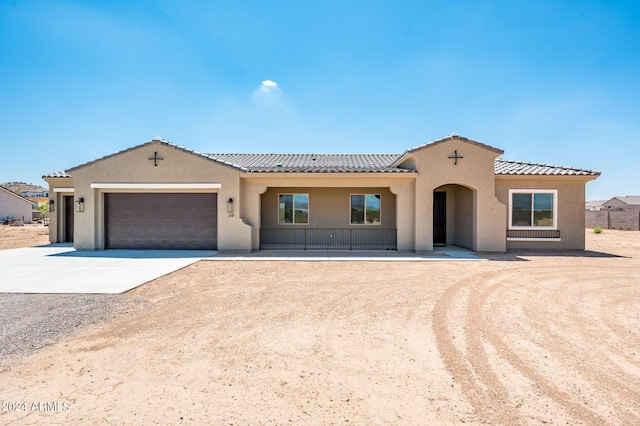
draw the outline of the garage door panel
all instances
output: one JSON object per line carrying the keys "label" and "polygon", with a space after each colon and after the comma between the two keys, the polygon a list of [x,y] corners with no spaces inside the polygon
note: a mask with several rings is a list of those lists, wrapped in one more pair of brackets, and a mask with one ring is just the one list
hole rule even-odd
{"label": "garage door panel", "polygon": [[217,194],[186,194],[164,193],[160,194],[136,193],[105,193],[105,227],[107,248],[118,249],[215,249],[217,245]]}

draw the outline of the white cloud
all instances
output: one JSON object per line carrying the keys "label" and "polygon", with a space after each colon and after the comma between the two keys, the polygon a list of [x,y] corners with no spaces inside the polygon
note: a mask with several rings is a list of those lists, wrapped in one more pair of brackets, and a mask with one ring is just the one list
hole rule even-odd
{"label": "white cloud", "polygon": [[259,91],[266,93],[273,91],[278,89],[278,85],[275,81],[269,80],[263,80],[261,84]]}

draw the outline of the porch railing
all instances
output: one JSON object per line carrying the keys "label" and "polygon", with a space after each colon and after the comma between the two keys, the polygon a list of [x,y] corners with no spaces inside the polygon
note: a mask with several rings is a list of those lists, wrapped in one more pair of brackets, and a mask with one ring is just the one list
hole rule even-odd
{"label": "porch railing", "polygon": [[397,250],[397,229],[363,228],[283,228],[261,228],[260,233],[260,249],[317,250]]}
{"label": "porch railing", "polygon": [[534,239],[538,238],[545,239],[549,238],[556,239],[560,239],[560,230],[507,230],[507,238],[521,238]]}

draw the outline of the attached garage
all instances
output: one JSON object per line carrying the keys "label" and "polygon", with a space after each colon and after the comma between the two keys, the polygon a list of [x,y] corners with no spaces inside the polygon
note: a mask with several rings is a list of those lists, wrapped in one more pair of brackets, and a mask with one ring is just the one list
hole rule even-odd
{"label": "attached garage", "polygon": [[105,248],[110,249],[217,249],[217,193],[118,193],[104,193]]}

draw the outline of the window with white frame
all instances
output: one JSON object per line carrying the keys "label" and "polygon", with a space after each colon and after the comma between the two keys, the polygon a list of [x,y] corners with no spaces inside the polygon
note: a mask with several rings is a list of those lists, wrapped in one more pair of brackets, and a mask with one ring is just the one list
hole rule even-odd
{"label": "window with white frame", "polygon": [[381,194],[351,194],[351,216],[350,223],[353,225],[363,224],[364,225],[381,225]]}
{"label": "window with white frame", "polygon": [[509,191],[509,229],[557,229],[557,190],[513,189]]}
{"label": "window with white frame", "polygon": [[278,224],[309,224],[309,194],[279,194],[279,207]]}

